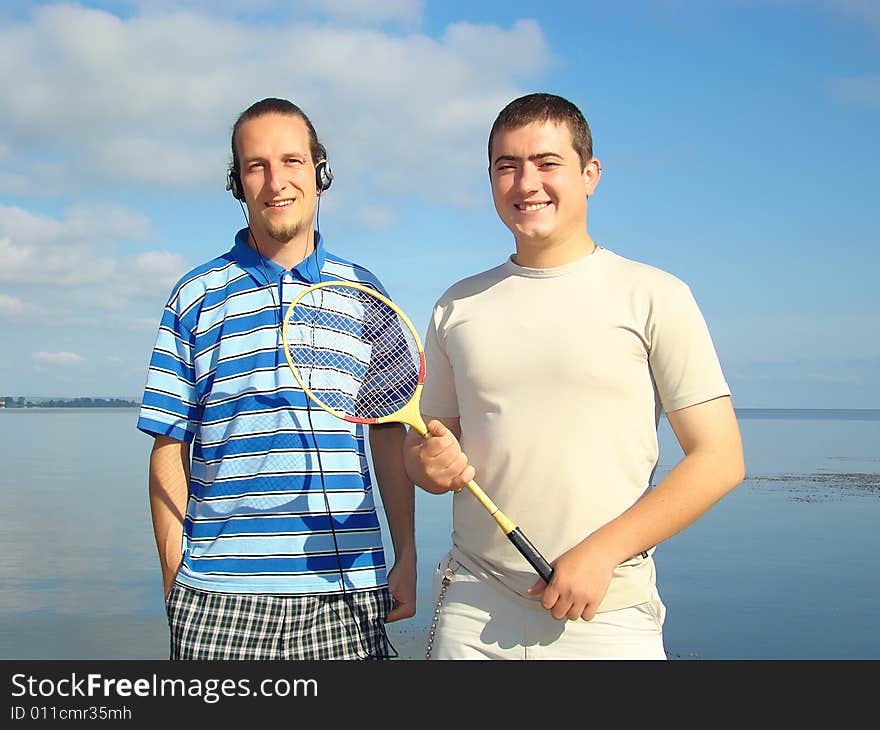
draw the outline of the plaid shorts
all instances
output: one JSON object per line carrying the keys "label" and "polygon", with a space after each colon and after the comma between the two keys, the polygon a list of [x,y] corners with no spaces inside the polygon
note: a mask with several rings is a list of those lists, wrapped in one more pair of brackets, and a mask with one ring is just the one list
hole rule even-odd
{"label": "plaid shorts", "polygon": [[386,659],[396,655],[387,637],[384,620],[393,606],[388,586],[366,591],[329,594],[297,595],[230,594],[198,590],[175,582],[165,604],[170,626],[171,660],[310,660],[339,659]]}

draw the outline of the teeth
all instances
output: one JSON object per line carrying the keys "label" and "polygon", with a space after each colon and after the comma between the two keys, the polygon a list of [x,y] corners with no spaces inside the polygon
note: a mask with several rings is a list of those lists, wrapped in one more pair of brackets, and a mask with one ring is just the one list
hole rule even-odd
{"label": "teeth", "polygon": [[292,204],[293,201],[289,201],[272,202],[268,203],[269,207],[279,208],[280,207],[285,207]]}
{"label": "teeth", "polygon": [[535,211],[543,208],[549,205],[549,202],[545,202],[543,203],[521,204],[517,206],[519,210],[526,211]]}

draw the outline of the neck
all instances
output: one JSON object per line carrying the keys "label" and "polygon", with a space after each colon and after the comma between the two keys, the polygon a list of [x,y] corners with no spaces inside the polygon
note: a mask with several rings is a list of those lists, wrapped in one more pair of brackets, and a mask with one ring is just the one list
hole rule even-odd
{"label": "neck", "polygon": [[525,240],[516,240],[516,252],[514,258],[515,263],[523,267],[544,269],[560,267],[591,255],[597,250],[598,246],[587,232],[561,242]]}
{"label": "neck", "polygon": [[287,270],[292,269],[312,254],[315,248],[315,235],[313,225],[306,231],[285,242],[278,241],[268,236],[260,236],[258,240],[253,231],[250,232],[249,245],[264,257],[273,261]]}

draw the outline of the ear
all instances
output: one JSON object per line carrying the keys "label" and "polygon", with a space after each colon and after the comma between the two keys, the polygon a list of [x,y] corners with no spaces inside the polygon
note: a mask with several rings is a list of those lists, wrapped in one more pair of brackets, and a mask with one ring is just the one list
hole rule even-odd
{"label": "ear", "polygon": [[589,160],[583,171],[583,179],[585,187],[585,192],[588,197],[593,194],[601,177],[602,171],[601,162],[595,157]]}

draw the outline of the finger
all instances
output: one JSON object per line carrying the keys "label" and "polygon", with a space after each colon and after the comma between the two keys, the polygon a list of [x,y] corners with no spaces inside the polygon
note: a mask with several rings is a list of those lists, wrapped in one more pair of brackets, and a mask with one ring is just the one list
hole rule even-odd
{"label": "finger", "polygon": [[571,603],[567,601],[564,602],[560,600],[552,607],[551,614],[555,620],[561,620],[566,618],[571,608]]}
{"label": "finger", "polygon": [[588,604],[580,614],[580,618],[585,621],[589,621],[593,619],[597,612],[592,604]]}
{"label": "finger", "polygon": [[441,437],[450,432],[443,423],[437,420],[431,420],[426,426],[429,434],[433,437]]}
{"label": "finger", "polygon": [[423,461],[428,460],[432,461],[446,468],[450,468],[454,464],[459,463],[458,471],[460,471],[466,466],[467,462],[466,457],[462,457],[462,452],[459,445],[450,433],[448,436],[440,437],[424,442],[418,453]]}
{"label": "finger", "polygon": [[425,464],[425,470],[427,474],[438,482],[452,484],[464,470],[465,466],[454,461],[448,463],[442,455],[430,463]]}
{"label": "finger", "polygon": [[476,474],[475,468],[469,464],[459,473],[458,479],[461,481],[462,486],[464,486],[475,478]]}
{"label": "finger", "polygon": [[386,623],[390,623],[399,620],[411,617],[415,615],[415,604],[408,602],[400,602],[395,599],[393,601],[393,608],[387,615],[385,621]]}
{"label": "finger", "polygon": [[430,458],[435,458],[443,454],[450,449],[452,445],[451,440],[441,436],[424,441],[421,445],[419,451],[422,456],[426,456]]}
{"label": "finger", "polygon": [[385,623],[391,623],[401,619],[405,617],[402,610],[402,606],[396,606],[388,613],[385,619]]}
{"label": "finger", "polygon": [[559,592],[552,585],[548,585],[546,589],[543,592],[541,600],[542,605],[545,609],[550,610],[554,608],[560,597]]}
{"label": "finger", "polygon": [[469,465],[466,454],[461,452],[449,466],[447,472],[449,475],[452,488],[459,492],[470,481],[475,477],[475,471],[473,467]]}
{"label": "finger", "polygon": [[540,595],[544,590],[547,586],[547,583],[543,579],[539,579],[526,591],[530,595]]}
{"label": "finger", "polygon": [[403,604],[397,607],[390,612],[386,622],[393,622],[398,620],[412,618],[416,612],[414,607],[410,604]]}

